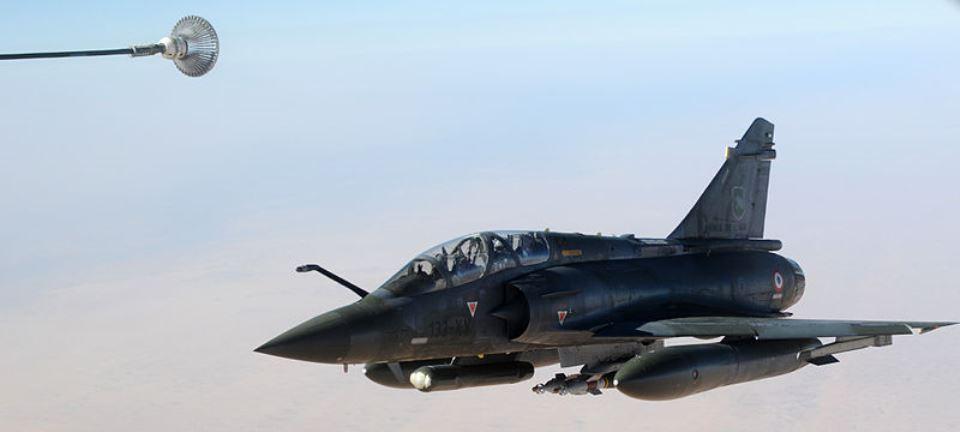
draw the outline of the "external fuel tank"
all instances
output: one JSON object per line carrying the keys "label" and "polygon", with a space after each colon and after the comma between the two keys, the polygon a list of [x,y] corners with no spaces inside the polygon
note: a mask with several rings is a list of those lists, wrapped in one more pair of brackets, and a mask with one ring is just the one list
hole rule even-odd
{"label": "external fuel tank", "polygon": [[683,397],[724,386],[768,378],[792,372],[804,366],[807,362],[799,359],[799,353],[819,347],[822,343],[817,339],[793,339],[764,341],[750,340],[692,345],[673,346],[635,358],[624,364],[614,377],[614,385],[625,395],[642,400],[669,400]]}

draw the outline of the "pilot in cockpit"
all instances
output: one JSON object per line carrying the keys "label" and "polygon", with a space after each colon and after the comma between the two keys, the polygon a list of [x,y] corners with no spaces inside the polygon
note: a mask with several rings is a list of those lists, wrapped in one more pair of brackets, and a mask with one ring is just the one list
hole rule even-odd
{"label": "pilot in cockpit", "polygon": [[473,273],[478,273],[483,271],[482,264],[478,259],[481,253],[481,239],[477,237],[465,240],[452,251],[451,261],[452,265],[450,269],[453,277],[457,283],[470,280],[476,277]]}

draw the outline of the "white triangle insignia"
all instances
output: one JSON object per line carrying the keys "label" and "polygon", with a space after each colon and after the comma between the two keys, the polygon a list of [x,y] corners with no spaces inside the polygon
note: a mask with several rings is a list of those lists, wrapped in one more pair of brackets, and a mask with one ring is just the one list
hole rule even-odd
{"label": "white triangle insignia", "polygon": [[467,302],[467,306],[470,313],[471,317],[475,317],[475,315],[477,308],[478,303],[477,301],[473,301],[471,302]]}

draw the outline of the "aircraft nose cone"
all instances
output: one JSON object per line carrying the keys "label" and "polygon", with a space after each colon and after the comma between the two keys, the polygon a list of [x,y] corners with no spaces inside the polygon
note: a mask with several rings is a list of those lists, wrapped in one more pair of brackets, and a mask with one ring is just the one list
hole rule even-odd
{"label": "aircraft nose cone", "polygon": [[334,311],[317,316],[277,336],[254,350],[257,352],[292,359],[324,363],[342,363],[350,348],[350,332],[349,325],[340,312]]}

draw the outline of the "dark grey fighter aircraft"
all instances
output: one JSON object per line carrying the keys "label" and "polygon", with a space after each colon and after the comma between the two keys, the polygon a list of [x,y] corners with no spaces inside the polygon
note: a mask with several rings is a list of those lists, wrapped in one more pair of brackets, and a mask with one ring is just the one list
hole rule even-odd
{"label": "dark grey fighter aircraft", "polygon": [[[365,375],[378,384],[427,392],[518,382],[531,378],[536,367],[558,364],[562,367],[582,366],[576,375],[561,374],[532,388],[536,393],[597,394],[612,387],[631,397],[650,400],[674,399],[723,386],[787,374],[808,364],[823,365],[837,362],[836,353],[892,344],[892,336],[927,332],[954,322],[862,321],[791,319],[785,310],[802,299],[806,276],[797,262],[773,253],[781,248],[780,240],[762,239],[771,162],[775,157],[772,124],[758,117],[728,154],[723,165],[679,226],[665,239],[638,238],[630,234],[617,237],[536,231],[483,232],[454,239],[418,255],[371,294],[317,265],[301,266],[298,271],[318,271],[360,295],[361,300],[310,319],[255,349],[259,352],[298,360],[337,364],[365,364]],[[718,342],[664,347],[664,340],[677,337],[722,338]]]}

